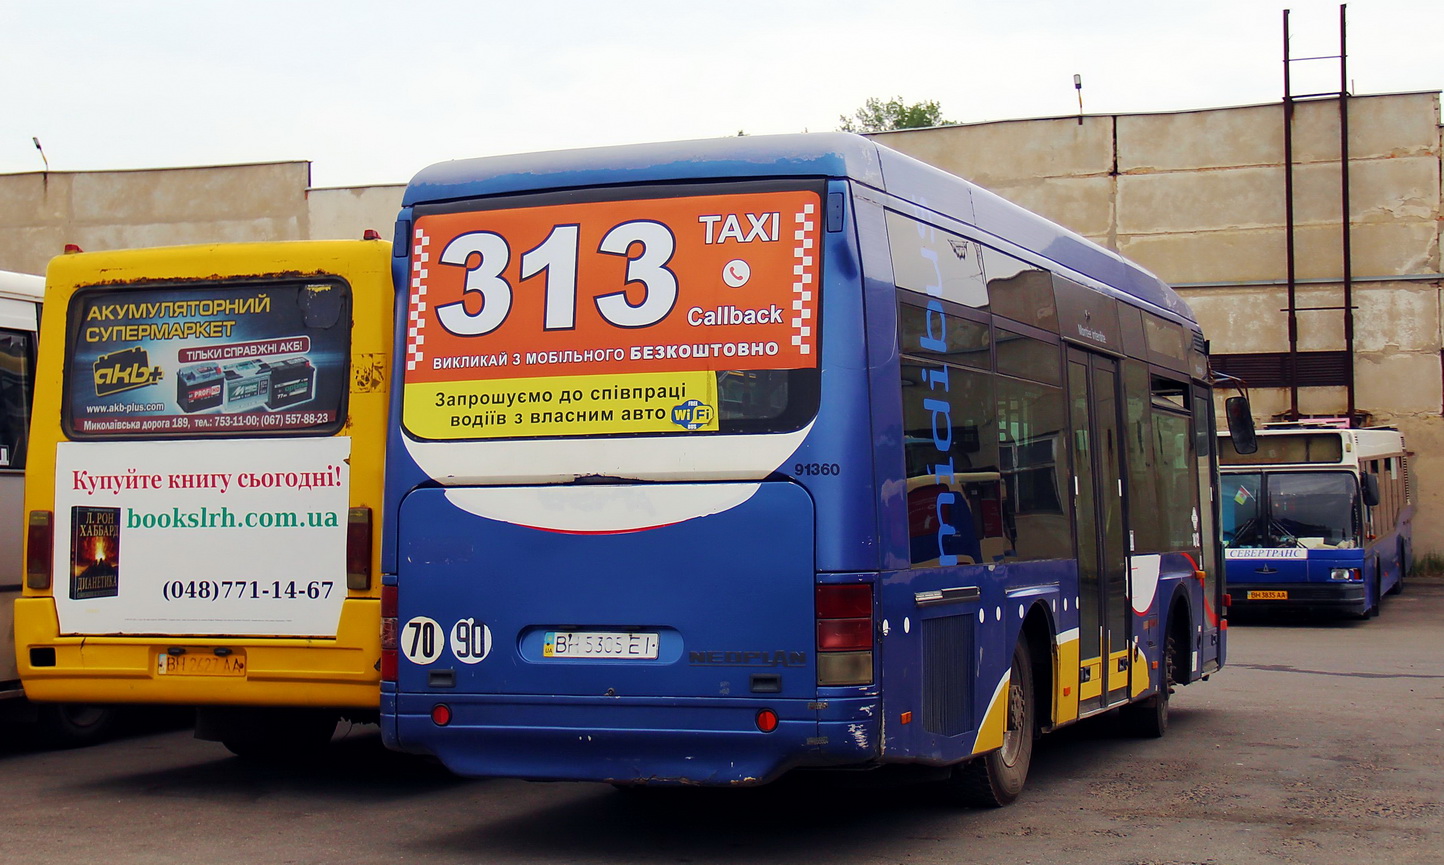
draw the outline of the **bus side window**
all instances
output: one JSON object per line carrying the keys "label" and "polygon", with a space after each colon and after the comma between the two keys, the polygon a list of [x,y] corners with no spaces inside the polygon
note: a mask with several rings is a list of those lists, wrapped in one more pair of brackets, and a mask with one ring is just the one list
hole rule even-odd
{"label": "bus side window", "polygon": [[0,468],[21,469],[25,467],[28,433],[28,423],[33,392],[32,359],[33,361],[33,334],[0,330],[0,407],[3,411],[3,417],[0,421]]}

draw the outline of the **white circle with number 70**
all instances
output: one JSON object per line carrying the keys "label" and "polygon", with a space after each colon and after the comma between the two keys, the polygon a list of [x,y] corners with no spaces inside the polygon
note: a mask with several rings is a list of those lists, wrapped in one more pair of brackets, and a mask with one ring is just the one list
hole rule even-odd
{"label": "white circle with number 70", "polygon": [[444,643],[444,637],[442,629],[438,622],[428,617],[420,616],[411,619],[404,625],[398,637],[400,650],[409,661],[418,664],[429,664],[434,662],[440,657]]}

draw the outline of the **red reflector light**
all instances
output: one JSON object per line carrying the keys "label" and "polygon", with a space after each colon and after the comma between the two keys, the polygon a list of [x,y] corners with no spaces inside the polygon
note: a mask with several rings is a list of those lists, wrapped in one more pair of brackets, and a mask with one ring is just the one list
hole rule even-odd
{"label": "red reflector light", "polygon": [[436,704],[431,711],[431,718],[436,725],[440,726],[446,726],[452,720],[452,712],[447,704]]}
{"label": "red reflector light", "polygon": [[817,585],[815,593],[816,614],[818,619],[831,619],[872,617],[872,588],[870,584],[851,584],[849,585]]}
{"label": "red reflector light", "polygon": [[363,240],[380,240],[380,235],[375,229],[365,229],[363,233]]}
{"label": "red reflector light", "polygon": [[368,590],[371,586],[371,566],[372,550],[371,509],[367,507],[349,508],[346,543],[347,585],[350,590]]}
{"label": "red reflector light", "polygon": [[398,679],[398,622],[397,618],[398,600],[397,586],[384,584],[381,588],[381,609],[380,632],[381,642],[380,677],[383,681],[394,682]]}
{"label": "red reflector light", "polygon": [[32,589],[42,590],[52,587],[53,535],[52,513],[48,511],[30,511],[29,516],[26,547],[26,586]]}
{"label": "red reflector light", "polygon": [[756,726],[761,732],[768,733],[775,731],[779,725],[779,718],[776,712],[770,709],[762,709],[757,712],[755,720]]}
{"label": "red reflector light", "polygon": [[63,248],[63,252],[66,254],[72,254],[79,253],[83,251],[79,245],[71,243],[66,243]]}
{"label": "red reflector light", "polygon": [[869,649],[873,646],[872,635],[872,618],[861,619],[820,619],[817,624],[817,647],[819,651],[844,651]]}

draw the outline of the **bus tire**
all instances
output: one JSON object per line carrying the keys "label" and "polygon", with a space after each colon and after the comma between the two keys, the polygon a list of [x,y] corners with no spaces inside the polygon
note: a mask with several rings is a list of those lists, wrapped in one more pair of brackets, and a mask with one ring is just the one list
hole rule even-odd
{"label": "bus tire", "polygon": [[1014,801],[1022,791],[1030,765],[1036,734],[1036,696],[1034,692],[1031,655],[1025,637],[1020,637],[1014,651],[1008,689],[1007,719],[1003,747],[955,767],[948,782],[953,796],[959,803],[975,807],[1001,807]]}
{"label": "bus tire", "polygon": [[53,748],[71,748],[87,746],[103,741],[113,733],[116,726],[117,711],[114,707],[80,704],[59,703],[37,705],[36,728],[37,736],[45,746]]}
{"label": "bus tire", "polygon": [[1171,693],[1176,682],[1175,665],[1178,655],[1176,631],[1171,627],[1165,640],[1165,651],[1162,666],[1162,678],[1159,691],[1145,700],[1123,707],[1120,711],[1120,719],[1127,734],[1139,738],[1162,738],[1168,729]]}

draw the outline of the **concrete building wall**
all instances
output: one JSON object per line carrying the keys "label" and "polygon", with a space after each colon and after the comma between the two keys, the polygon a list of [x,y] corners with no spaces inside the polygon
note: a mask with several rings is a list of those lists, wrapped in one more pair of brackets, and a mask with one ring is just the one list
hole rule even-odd
{"label": "concrete building wall", "polygon": [[404,188],[403,184],[348,188],[309,188],[310,166],[306,161],[211,167],[101,172],[59,172],[0,175],[0,269],[42,274],[49,259],[73,243],[88,251],[197,243],[358,238],[369,228],[390,241]]}
{"label": "concrete building wall", "polygon": [[405,188],[405,184],[344,188],[319,188],[310,190],[308,195],[310,239],[357,239],[366,229],[373,229],[388,241],[392,239],[394,227]]}
{"label": "concrete building wall", "polygon": [[[1021,120],[880,134],[880,142],[955,173],[1136,259],[1179,288],[1192,305],[1217,354],[1287,351],[1283,121],[1280,104],[1162,114]],[[1355,97],[1350,100],[1350,218],[1354,276],[1356,405],[1376,421],[1403,428],[1414,453],[1421,507],[1416,529],[1420,551],[1444,552],[1444,313],[1440,302],[1441,153],[1439,93]],[[0,175],[0,269],[39,273],[67,242],[91,250],[201,242],[359,237],[369,227],[390,239],[403,185],[310,190],[308,162],[113,172],[61,172]],[[1293,127],[1298,307],[1341,306],[1342,228],[1337,101],[1299,103]],[[1339,350],[1346,344],[1339,312],[1301,312],[1299,316],[1299,350]],[[1301,390],[1300,411],[1307,415],[1342,414],[1346,406],[1342,387]],[[1287,391],[1255,388],[1255,414],[1265,419],[1290,408]]]}
{"label": "concrete building wall", "polygon": [[[1199,318],[1216,354],[1288,351],[1285,165],[1283,107],[1272,105],[1160,114],[1029,120],[883,133],[880,142],[969,179],[1135,259],[1178,287]],[[1376,423],[1398,425],[1414,453],[1420,507],[1414,527],[1420,552],[1444,552],[1444,386],[1441,293],[1441,136],[1438,92],[1352,97],[1349,104],[1349,218],[1353,281],[1355,405]],[[1343,314],[1343,222],[1338,101],[1298,102],[1292,129],[1297,307],[1335,307],[1297,313],[1300,351],[1344,350]],[[1348,405],[1344,387],[1301,388],[1298,409],[1304,415],[1344,415]],[[1251,391],[1256,418],[1266,419],[1290,409],[1288,390],[1256,388]]]}
{"label": "concrete building wall", "polygon": [[310,233],[307,194],[311,166],[306,161],[264,164],[132,171],[25,173],[0,176],[0,268],[43,274],[46,263],[69,243],[91,251],[204,242],[260,241],[302,239]]}

